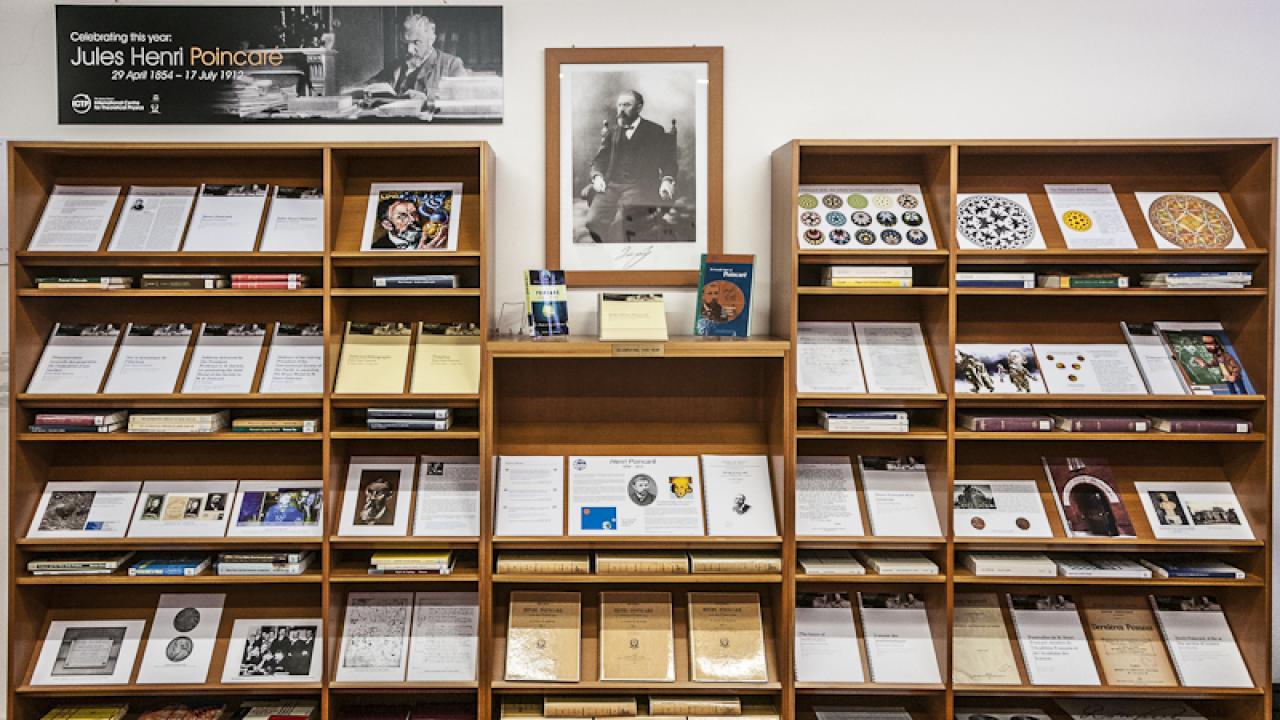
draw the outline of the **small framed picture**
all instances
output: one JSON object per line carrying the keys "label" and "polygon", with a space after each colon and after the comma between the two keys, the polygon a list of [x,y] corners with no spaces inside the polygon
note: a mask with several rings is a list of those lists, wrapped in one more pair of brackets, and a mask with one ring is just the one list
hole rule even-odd
{"label": "small framed picture", "polygon": [[223,537],[226,532],[232,501],[236,494],[237,481],[149,481],[144,484],[128,533],[128,537]]}
{"label": "small framed picture", "polygon": [[68,685],[127,684],[130,680],[146,620],[51,620],[32,675],[31,685]]}
{"label": "small framed picture", "polygon": [[322,481],[317,480],[282,480],[278,481],[240,481],[227,537],[318,537],[322,535],[323,499]]}
{"label": "small framed picture", "polygon": [[321,681],[322,651],[321,620],[308,618],[302,619],[239,619],[234,622],[227,650],[222,679],[222,683],[316,683]]}
{"label": "small framed picture", "polygon": [[451,252],[456,250],[463,191],[463,183],[374,183],[370,187],[366,217],[361,245],[361,251]]}
{"label": "small framed picture", "polygon": [[412,502],[413,480],[416,457],[351,457],[344,494],[339,534],[346,536],[407,536]]}
{"label": "small framed picture", "polygon": [[722,252],[722,131],[723,49],[718,47],[687,47],[683,48],[547,49],[545,59],[547,124],[546,267],[564,270],[569,286],[696,286],[701,256]]}

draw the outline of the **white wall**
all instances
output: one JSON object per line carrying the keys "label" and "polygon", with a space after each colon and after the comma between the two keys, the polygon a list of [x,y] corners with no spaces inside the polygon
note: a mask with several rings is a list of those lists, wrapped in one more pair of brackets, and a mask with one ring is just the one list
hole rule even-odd
{"label": "white wall", "polygon": [[[506,123],[497,126],[401,127],[59,127],[55,119],[54,0],[0,0],[0,138],[103,140],[404,140],[487,139],[497,153],[497,302],[521,300],[518,272],[543,265],[543,47],[717,44],[725,47],[724,162],[725,251],[756,253],[761,278],[769,274],[769,152],[792,138],[1136,138],[1280,135],[1280,95],[1272,80],[1280,61],[1280,3],[1263,0],[1078,0],[1069,3],[1040,0],[791,0],[510,0],[505,7]],[[592,294],[573,292],[571,326],[577,332],[592,332]],[[683,292],[672,305],[672,331],[689,332],[692,293]],[[757,330],[764,330],[768,297],[760,292],[756,307]]]}

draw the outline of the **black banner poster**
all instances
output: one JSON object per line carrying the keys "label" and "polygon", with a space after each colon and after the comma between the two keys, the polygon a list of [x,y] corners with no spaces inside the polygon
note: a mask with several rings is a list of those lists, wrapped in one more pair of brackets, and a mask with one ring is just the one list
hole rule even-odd
{"label": "black banner poster", "polygon": [[58,5],[56,11],[59,123],[68,124],[351,123],[501,123],[503,116],[503,68],[502,7],[495,6],[188,6]]}

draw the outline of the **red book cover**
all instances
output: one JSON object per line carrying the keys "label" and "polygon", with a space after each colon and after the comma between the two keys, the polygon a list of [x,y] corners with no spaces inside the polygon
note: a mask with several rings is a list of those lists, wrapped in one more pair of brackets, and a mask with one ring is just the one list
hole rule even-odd
{"label": "red book cover", "polygon": [[1136,537],[1136,533],[1111,471],[1105,459],[1067,457],[1063,458],[1042,458],[1045,471],[1054,490],[1054,497],[1066,532],[1069,537]]}

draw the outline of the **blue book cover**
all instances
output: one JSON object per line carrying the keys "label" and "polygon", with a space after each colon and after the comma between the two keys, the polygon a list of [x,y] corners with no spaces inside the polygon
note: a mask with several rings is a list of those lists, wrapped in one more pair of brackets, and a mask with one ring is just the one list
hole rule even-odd
{"label": "blue book cover", "polygon": [[569,335],[567,291],[564,270],[528,270],[525,277],[525,287],[526,291],[525,310],[528,317],[530,332],[534,337],[547,337],[564,336]]}
{"label": "blue book cover", "polygon": [[709,255],[703,254],[699,278],[698,302],[694,328],[695,336],[748,337],[750,333],[750,314],[754,255]]}

